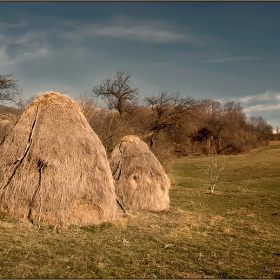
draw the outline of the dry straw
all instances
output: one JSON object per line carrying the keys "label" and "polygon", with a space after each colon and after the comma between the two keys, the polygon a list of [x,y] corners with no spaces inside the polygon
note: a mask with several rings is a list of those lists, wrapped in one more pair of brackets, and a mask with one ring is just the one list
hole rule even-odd
{"label": "dry straw", "polygon": [[169,197],[170,181],[163,168],[155,156],[150,150],[148,146],[137,136],[130,135],[122,138],[111,154],[110,159],[110,164],[115,184],[116,193],[119,200],[124,207],[130,207],[135,209],[139,209],[157,211],[165,210],[169,208]]}
{"label": "dry straw", "polygon": [[82,225],[97,224],[114,220],[116,213],[116,197],[110,168],[103,145],[86,120],[77,103],[65,95],[55,92],[48,92],[39,97],[25,110],[16,123],[4,138],[0,146],[0,210],[15,214],[21,217],[27,217],[35,222],[46,221],[56,224],[69,225]]}

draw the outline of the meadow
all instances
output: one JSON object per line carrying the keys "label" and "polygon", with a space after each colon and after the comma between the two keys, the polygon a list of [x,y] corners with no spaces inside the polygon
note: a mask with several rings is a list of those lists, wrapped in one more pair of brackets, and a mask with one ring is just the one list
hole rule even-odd
{"label": "meadow", "polygon": [[205,166],[210,163],[210,156],[185,157],[172,161],[167,168],[167,172],[171,179],[172,185],[170,192],[171,205],[170,210],[161,213],[130,210],[112,224],[103,224],[99,226],[75,227],[63,228],[42,223],[40,228],[26,220],[16,219],[6,213],[0,213],[0,278],[280,278],[280,142],[275,142],[269,145],[245,154],[225,156],[228,163],[213,194],[210,193],[209,179],[205,173]]}

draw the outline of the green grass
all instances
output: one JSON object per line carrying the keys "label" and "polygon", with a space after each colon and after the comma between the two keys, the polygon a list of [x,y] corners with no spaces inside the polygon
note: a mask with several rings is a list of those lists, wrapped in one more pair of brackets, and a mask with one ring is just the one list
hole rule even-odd
{"label": "green grass", "polygon": [[233,156],[227,156],[229,162],[221,177],[220,183],[216,188],[214,194],[209,193],[209,181],[204,173],[206,164],[210,162],[210,157],[193,157],[176,160],[168,169],[172,182],[170,211],[160,213],[139,211],[129,211],[130,215],[121,217],[113,224],[104,224],[100,226],[60,228],[44,224],[40,229],[25,220],[15,219],[4,213],[0,213],[0,278],[7,278],[280,278],[280,145],[263,147],[249,154]]}

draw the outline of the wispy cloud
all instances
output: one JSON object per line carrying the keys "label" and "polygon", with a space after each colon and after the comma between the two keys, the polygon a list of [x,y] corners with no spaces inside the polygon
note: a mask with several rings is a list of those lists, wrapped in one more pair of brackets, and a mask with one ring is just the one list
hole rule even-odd
{"label": "wispy cloud", "polygon": [[[171,22],[165,20],[153,19],[155,20],[145,19],[140,19],[142,20],[127,17],[117,16],[109,19],[101,24],[100,23],[84,24],[77,25],[73,22],[65,21],[65,26],[72,29],[72,34],[76,33],[81,36],[101,36],[116,39],[154,44],[155,43],[165,43],[184,42],[195,45],[200,45],[204,44],[196,35],[189,31],[188,27],[177,26]],[[64,24],[61,20],[60,24],[61,28]]]}
{"label": "wispy cloud", "polygon": [[259,104],[257,105],[251,106],[244,109],[244,112],[247,114],[251,114],[253,112],[268,111],[279,110],[280,108],[280,104]]}
{"label": "wispy cloud", "polygon": [[93,26],[86,28],[88,29],[83,28],[82,32],[88,35],[102,36],[117,39],[153,44],[154,43],[165,43],[184,42],[196,45],[203,43],[197,40],[193,34],[185,32],[181,32],[163,27],[158,26],[154,26],[150,24],[137,24],[139,23],[129,24],[123,23],[119,25],[110,25],[105,27],[101,27]]}
{"label": "wispy cloud", "polygon": [[5,66],[17,65],[25,61],[30,61],[35,60],[39,58],[47,57],[49,53],[48,49],[43,47],[37,49],[25,51],[20,52],[20,55],[18,55],[13,58],[9,57],[5,48],[4,47],[0,49],[0,65],[7,67]]}
{"label": "wispy cloud", "polygon": [[250,103],[254,103],[255,104],[261,102],[274,102],[278,100],[280,100],[280,93],[268,90],[269,91],[267,91],[263,93],[258,95],[254,95],[242,97],[237,100],[239,101],[247,104]]}
{"label": "wispy cloud", "polygon": [[259,114],[260,111],[262,115],[267,115],[271,118],[272,116],[278,114],[276,113],[280,108],[280,92],[267,90],[267,91],[261,94],[257,95],[247,96],[239,98],[238,101],[240,101],[244,109],[244,112],[248,115],[255,115]]}
{"label": "wispy cloud", "polygon": [[220,63],[227,62],[242,61],[255,60],[260,60],[260,58],[251,56],[241,56],[237,57],[229,57],[217,59],[209,60],[203,62],[216,62]]}
{"label": "wispy cloud", "polygon": [[[59,48],[72,49],[77,48],[82,42],[83,47],[92,50],[93,42],[103,37],[115,40],[129,41],[147,44],[165,44],[182,42],[196,46],[203,44],[199,39],[186,28],[179,28],[173,24],[164,20],[138,20],[118,17],[109,19],[102,23],[98,22],[87,23],[83,22],[78,22],[67,20],[60,20],[44,27],[43,31],[38,29],[28,22],[23,20],[13,23],[0,23],[0,37],[1,41],[0,58],[0,62],[2,66],[14,65],[24,61],[44,58],[48,55],[53,55]],[[89,39],[92,42],[89,44]]]}
{"label": "wispy cloud", "polygon": [[22,20],[18,23],[12,23],[0,22],[0,31],[7,30],[13,28],[17,28],[24,27],[28,26],[28,23],[24,20]]}
{"label": "wispy cloud", "polygon": [[[94,29],[92,33],[96,35],[99,35],[114,38],[131,40],[132,41],[138,41],[156,43],[161,43],[176,42],[181,41],[187,39],[187,35],[182,33],[174,33],[167,30],[163,30],[152,28],[148,26],[136,26],[132,27],[122,26],[108,26],[110,27],[105,27],[97,29]],[[188,39],[191,40],[191,38]]]}
{"label": "wispy cloud", "polygon": [[151,64],[154,64],[152,65],[161,66],[168,66],[172,65],[172,63],[162,62],[156,62]]}

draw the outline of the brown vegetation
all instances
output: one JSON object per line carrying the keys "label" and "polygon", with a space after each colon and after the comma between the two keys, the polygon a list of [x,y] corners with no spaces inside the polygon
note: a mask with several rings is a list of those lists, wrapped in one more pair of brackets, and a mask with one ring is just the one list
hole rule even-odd
{"label": "brown vegetation", "polygon": [[[156,96],[149,96],[142,102],[138,99],[139,93],[131,81],[131,74],[124,70],[119,70],[113,75],[109,76],[77,99],[87,120],[104,145],[108,154],[110,154],[120,139],[126,135],[137,135],[146,142],[159,161],[164,164],[169,161],[170,157],[179,156],[208,154],[210,146],[214,154],[236,154],[246,152],[272,140],[280,140],[279,133],[273,136],[271,127],[262,117],[256,116],[247,117],[241,105],[232,100],[223,104],[218,101],[207,99],[196,100],[188,96],[182,97],[179,92],[169,93],[163,90]],[[7,75],[0,75],[0,101],[11,100],[15,102],[20,109],[24,109],[34,97],[27,100],[23,100],[18,89],[17,81],[12,74]],[[97,98],[101,98],[107,105],[108,110],[97,106]],[[2,138],[8,127],[0,124],[0,137]]]}
{"label": "brown vegetation", "polygon": [[20,114],[20,110],[19,110],[15,108],[2,105],[0,105],[0,142],[4,136],[8,131],[12,125],[16,122],[17,119],[19,114]]}
{"label": "brown vegetation", "polygon": [[[243,153],[255,148],[272,139],[276,140],[279,139],[279,135],[272,135],[272,127],[261,117],[252,116],[248,118],[240,104],[233,101],[227,102],[223,105],[218,101],[208,99],[196,100],[190,97],[181,97],[179,93],[170,93],[163,91],[157,96],[146,98],[143,104],[134,105],[130,104],[130,109],[121,113],[115,109],[108,109],[97,106],[96,96],[88,92],[76,99],[90,125],[103,144],[108,154],[110,154],[121,138],[127,135],[137,135],[147,144],[160,162],[164,165],[169,161],[170,157],[174,157],[192,155],[201,155],[209,153],[209,148],[213,149],[214,154],[234,154]],[[8,131],[0,128],[0,134]]]}
{"label": "brown vegetation", "polygon": [[110,157],[110,163],[113,176],[115,180],[115,188],[118,198],[123,205],[136,209],[141,209],[157,211],[165,210],[169,208],[169,195],[170,181],[163,168],[147,145],[136,136],[128,135],[130,136],[123,137],[113,151]]}
{"label": "brown vegetation", "polygon": [[191,98],[182,98],[177,94],[173,94],[169,95],[165,93],[153,98],[149,98],[149,104],[136,107],[128,113],[124,113],[121,115],[115,110],[96,108],[95,116],[90,122],[91,126],[100,138],[106,149],[109,155],[118,143],[119,139],[129,134],[137,135],[147,144],[158,159],[164,165],[169,161],[170,157],[193,155],[201,155],[209,153],[209,148],[213,149],[214,154],[234,154],[243,153],[262,145],[263,142],[272,138],[272,128],[262,117],[253,117],[247,118],[240,104],[233,101],[228,102],[223,105],[220,102],[211,100],[195,100]]}
{"label": "brown vegetation", "polygon": [[111,172],[104,147],[99,139],[89,125],[80,109],[78,104],[65,95],[55,92],[48,92],[35,100],[22,114],[16,123],[2,141],[0,147],[1,156],[0,161],[0,209],[32,220],[39,223],[43,220],[64,225],[74,224],[78,225],[95,224],[114,220],[116,211],[116,200]]}
{"label": "brown vegetation", "polygon": [[19,94],[18,79],[17,81],[13,73],[9,73],[11,74],[4,74],[6,75],[0,74],[0,102],[10,101],[16,103],[17,97]]}

